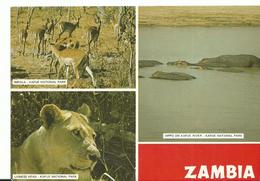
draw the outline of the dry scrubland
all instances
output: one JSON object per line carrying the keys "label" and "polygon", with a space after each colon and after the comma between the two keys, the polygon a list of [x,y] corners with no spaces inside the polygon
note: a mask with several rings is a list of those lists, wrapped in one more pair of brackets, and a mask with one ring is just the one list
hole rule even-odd
{"label": "dry scrubland", "polygon": [[139,7],[139,24],[149,26],[197,26],[214,27],[223,26],[260,26],[260,6],[248,7],[250,6],[244,7],[212,7],[198,7],[192,6],[194,7]]}
{"label": "dry scrubland", "polygon": [[[92,49],[92,53],[93,57],[90,62],[90,67],[94,74],[98,87],[134,87],[135,70],[132,68],[131,78],[129,73],[130,69],[129,65],[130,49],[128,44],[124,44],[119,47],[118,48],[117,35],[114,27],[118,20],[117,19],[119,8],[111,7],[106,7],[107,12],[109,12],[108,16],[104,17],[101,17],[102,23],[99,38],[97,44],[97,48]],[[44,25],[47,18],[51,18],[59,15],[58,8],[35,8],[28,31],[28,36],[25,51],[25,55],[23,56],[19,53],[20,49],[19,34],[24,27],[25,27],[28,16],[29,8],[20,8],[20,14],[17,22],[17,7],[11,8],[11,52],[12,78],[37,79],[56,79],[57,75],[54,70],[50,73],[49,71],[50,61],[43,57],[37,58],[33,56],[33,49],[34,45],[33,32]],[[74,42],[78,41],[83,46],[79,48],[87,52],[87,37],[86,32],[90,26],[99,26],[95,21],[93,14],[97,14],[97,8],[95,7],[71,7],[70,10],[71,17],[69,21],[75,23],[74,14],[76,18],[80,15],[82,16],[79,23],[79,28],[76,28],[72,34],[72,38],[67,38],[69,34],[65,32],[61,37],[62,40],[67,41],[71,40]],[[93,87],[91,80],[87,73],[77,81],[76,80],[72,72],[70,72],[70,76],[68,84],[68,88],[74,85],[74,87],[86,88]],[[64,7],[62,10],[63,15],[59,22],[64,21],[68,21],[68,8]],[[43,87],[54,88],[58,86],[12,86],[15,88]],[[58,24],[55,27],[54,38],[53,42],[57,39],[60,32]],[[135,60],[133,59],[131,63],[133,68],[135,66]],[[47,46],[47,51],[50,51],[50,47]]]}

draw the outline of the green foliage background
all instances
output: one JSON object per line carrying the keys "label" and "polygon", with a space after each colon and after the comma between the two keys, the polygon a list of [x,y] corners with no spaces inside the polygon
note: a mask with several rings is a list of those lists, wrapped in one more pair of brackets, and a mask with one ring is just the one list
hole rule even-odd
{"label": "green foliage background", "polygon": [[40,127],[39,113],[43,105],[51,103],[56,105],[64,110],[76,111],[83,103],[88,104],[92,111],[92,115],[90,121],[95,125],[94,128],[98,134],[96,141],[99,149],[103,158],[99,161],[92,174],[94,178],[98,178],[105,172],[109,173],[112,176],[118,181],[126,181],[135,180],[135,92],[13,92],[11,103],[12,107],[11,112],[11,143],[12,147],[19,147],[29,135]]}

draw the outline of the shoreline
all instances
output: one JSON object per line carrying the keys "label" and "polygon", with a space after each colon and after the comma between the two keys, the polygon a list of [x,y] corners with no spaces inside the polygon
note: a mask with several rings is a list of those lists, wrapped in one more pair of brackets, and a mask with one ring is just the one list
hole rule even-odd
{"label": "shoreline", "polygon": [[166,24],[168,25],[160,24],[139,24],[139,27],[144,28],[156,28],[160,27],[177,28],[260,28],[260,24],[248,25],[235,25],[237,26],[231,25],[233,26],[227,25],[212,25],[204,26],[206,25],[202,26],[198,25],[197,26],[191,25],[172,25]]}
{"label": "shoreline", "polygon": [[144,6],[139,8],[139,26],[154,26],[177,27],[260,27],[260,6],[170,6],[150,7],[146,7]]}

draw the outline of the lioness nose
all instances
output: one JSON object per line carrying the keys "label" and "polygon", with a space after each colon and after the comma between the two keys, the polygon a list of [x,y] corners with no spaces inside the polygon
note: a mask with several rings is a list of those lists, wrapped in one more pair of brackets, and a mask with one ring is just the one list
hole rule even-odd
{"label": "lioness nose", "polygon": [[100,159],[100,153],[98,149],[93,145],[92,145],[87,148],[87,149],[89,153],[89,159],[93,161],[97,161],[98,159],[99,157]]}
{"label": "lioness nose", "polygon": [[98,156],[96,155],[89,155],[89,159],[93,161],[94,162],[98,160]]}

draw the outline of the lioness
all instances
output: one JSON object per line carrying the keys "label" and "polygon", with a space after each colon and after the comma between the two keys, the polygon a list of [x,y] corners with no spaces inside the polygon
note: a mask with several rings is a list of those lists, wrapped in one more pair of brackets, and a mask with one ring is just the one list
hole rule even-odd
{"label": "lioness", "polygon": [[15,171],[19,174],[64,174],[66,173],[79,175],[79,180],[89,181],[93,180],[90,173],[100,155],[94,140],[95,136],[94,130],[89,126],[87,117],[78,113],[70,111],[62,110],[53,104],[46,104],[40,112],[40,117],[42,121],[42,126],[27,138],[19,149],[19,156],[17,160],[15,160]]}

